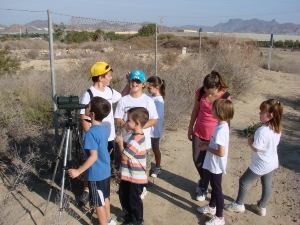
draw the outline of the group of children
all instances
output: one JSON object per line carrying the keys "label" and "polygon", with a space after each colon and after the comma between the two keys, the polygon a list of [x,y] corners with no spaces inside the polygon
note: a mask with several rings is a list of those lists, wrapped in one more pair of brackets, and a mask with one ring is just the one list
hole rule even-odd
{"label": "group of children", "polygon": [[188,139],[192,141],[193,157],[194,163],[200,177],[196,189],[197,194],[196,200],[201,201],[205,200],[208,192],[208,187],[209,181],[211,186],[211,196],[209,204],[202,207],[198,207],[197,211],[203,214],[210,214],[213,216],[211,220],[207,221],[205,225],[224,225],[223,209],[234,212],[241,213],[245,211],[244,203],[250,183],[260,177],[262,185],[262,195],[260,199],[250,207],[261,216],[266,216],[266,206],[271,193],[272,179],[274,171],[279,165],[278,160],[277,149],[280,139],[282,129],[281,125],[283,110],[282,103],[274,99],[270,99],[261,103],[259,115],[262,126],[256,131],[254,136],[248,139],[248,144],[251,150],[252,163],[240,178],[239,183],[238,197],[234,202],[224,205],[224,197],[222,191],[222,173],[226,174],[226,169],[229,145],[229,135],[230,121],[233,117],[234,113],[234,108],[229,93],[225,90],[227,86],[221,74],[214,70],[204,78],[203,86],[196,91],[194,106],[192,112],[188,130]]}
{"label": "group of children", "polygon": [[[122,208],[125,215],[122,219],[123,224],[143,224],[143,200],[147,193],[147,183],[151,168],[151,148],[155,154],[156,167],[152,170],[151,177],[158,177],[161,173],[161,155],[159,143],[163,130],[165,85],[165,81],[157,76],[152,76],[146,80],[144,72],[140,70],[134,70],[127,74],[128,83],[121,94],[108,86],[112,76],[113,69],[106,62],[98,62],[91,67],[91,78],[94,84],[81,98],[81,103],[90,105],[87,109],[81,111],[81,119],[84,132],[84,147],[86,160],[80,168],[68,170],[70,177],[75,178],[86,171],[84,186],[84,193],[80,199],[90,199],[96,210],[100,224],[117,224],[110,216],[110,205],[109,201],[110,189],[110,153],[115,141],[121,154],[121,161],[119,171],[121,179],[119,187],[119,197]],[[227,86],[221,74],[214,70],[203,79],[203,86],[196,91],[195,100],[188,131],[188,138],[192,141],[193,155],[193,160],[200,177],[196,189],[197,195],[196,200],[203,201],[207,197],[209,181],[211,186],[211,198],[208,205],[197,208],[198,212],[213,215],[212,219],[205,224],[210,225],[226,224],[223,215],[223,208],[229,211],[240,212],[245,212],[244,202],[248,189],[249,184],[256,179],[261,178],[263,191],[261,199],[251,206],[261,216],[266,215],[266,207],[271,191],[271,182],[274,171],[278,166],[277,146],[280,140],[282,112],[283,108],[281,103],[273,99],[265,101],[260,105],[260,119],[263,124],[247,142],[252,150],[252,163],[240,179],[237,200],[230,204],[224,206],[224,197],[222,191],[222,174],[226,172],[229,143],[229,121],[233,118],[234,108],[229,94],[226,90]],[[122,136],[115,137],[114,119],[117,126],[122,127]],[[112,103],[118,103],[113,117]],[[147,86],[149,95],[144,94],[143,89]],[[91,126],[87,119],[91,118]]]}
{"label": "group of children", "polygon": [[[80,168],[68,170],[70,177],[75,178],[84,172],[84,191],[79,200],[84,204],[90,199],[97,212],[99,223],[113,225],[117,223],[110,217],[110,208],[109,198],[110,188],[109,184],[110,180],[110,162],[109,158],[113,160],[113,155],[109,155],[115,143],[117,143],[121,154],[121,161],[119,170],[121,181],[119,188],[119,197],[122,208],[125,213],[123,220],[123,224],[143,224],[143,204],[142,199],[147,195],[147,188],[148,178],[151,168],[151,149],[153,150],[156,161],[156,166],[152,171],[151,176],[156,177],[160,175],[161,171],[161,155],[159,147],[159,142],[163,132],[164,111],[165,81],[158,77],[154,76],[147,79],[142,70],[134,70],[126,75],[128,82],[121,94],[109,86],[113,71],[109,64],[102,62],[97,62],[91,68],[91,77],[93,84],[82,96],[80,104],[89,104],[88,109],[81,110],[80,115],[82,125],[84,133],[84,146],[86,158],[85,162]],[[98,126],[105,130],[107,135],[100,138],[96,137],[92,131],[94,126]],[[111,109],[104,117],[103,110],[100,108],[108,104],[112,110],[112,104],[118,102],[114,114]],[[115,137],[115,122],[122,130],[122,136]],[[143,90],[147,85],[149,95],[144,94]],[[94,175],[96,168],[98,168],[97,172],[101,174],[101,178]],[[105,167],[106,173],[102,173],[101,167]],[[96,102],[105,102],[102,104],[96,104]],[[99,106],[99,111],[94,109]],[[95,138],[91,142],[91,137]],[[89,122],[91,120],[92,127]]]}

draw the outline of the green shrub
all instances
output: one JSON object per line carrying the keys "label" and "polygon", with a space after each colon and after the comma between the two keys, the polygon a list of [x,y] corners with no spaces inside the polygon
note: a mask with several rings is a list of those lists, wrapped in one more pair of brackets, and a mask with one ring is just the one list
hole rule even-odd
{"label": "green shrub", "polygon": [[3,50],[0,50],[0,76],[6,74],[15,74],[20,68],[20,61],[15,57],[11,57],[10,55],[11,53],[8,46],[5,46]]}
{"label": "green shrub", "polygon": [[254,136],[254,135],[256,131],[262,124],[263,123],[259,122],[257,123],[252,123],[254,124],[247,127],[247,128],[243,130],[243,132],[240,136],[240,137],[244,137],[249,138],[253,136]]}

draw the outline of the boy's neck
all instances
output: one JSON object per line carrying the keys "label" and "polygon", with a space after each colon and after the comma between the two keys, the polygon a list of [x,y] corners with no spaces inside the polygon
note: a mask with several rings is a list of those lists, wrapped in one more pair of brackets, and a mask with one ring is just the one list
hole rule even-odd
{"label": "boy's neck", "polygon": [[143,92],[139,92],[135,93],[130,93],[130,96],[133,98],[138,98],[142,96],[143,94]]}
{"label": "boy's neck", "polygon": [[141,127],[135,127],[137,128],[133,129],[133,134],[143,134],[143,128]]}
{"label": "boy's neck", "polygon": [[102,125],[102,122],[92,119],[92,126],[97,125]]}
{"label": "boy's neck", "polygon": [[103,85],[102,82],[95,82],[93,85],[94,88],[100,91],[104,92],[105,90]]}

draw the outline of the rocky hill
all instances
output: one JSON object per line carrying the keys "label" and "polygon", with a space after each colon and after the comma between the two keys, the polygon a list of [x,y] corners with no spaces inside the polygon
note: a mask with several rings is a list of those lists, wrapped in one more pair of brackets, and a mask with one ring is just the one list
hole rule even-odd
{"label": "rocky hill", "polygon": [[202,26],[189,25],[177,27],[173,27],[176,29],[188,29],[197,30],[201,27],[203,32],[225,32],[248,33],[257,33],[264,34],[262,33],[284,34],[300,34],[300,25],[297,25],[292,23],[288,23],[280,24],[274,19],[271,21],[267,21],[256,19],[247,20],[237,19],[230,19],[229,21],[225,23],[221,23],[212,27]]}
{"label": "rocky hill", "polygon": [[[231,19],[227,22],[218,24],[212,27],[197,25],[188,25],[176,27],[163,27],[163,31],[175,31],[179,29],[199,30],[200,26],[203,32],[220,32],[253,33],[257,33],[261,34],[265,33],[282,34],[300,34],[300,25],[289,23],[280,24],[274,19],[270,21],[266,21],[257,19],[246,20],[238,19]],[[102,22],[91,24],[80,24],[79,23],[77,27],[76,24],[72,24],[72,29],[80,29],[92,30],[101,29],[105,31],[136,31],[144,24],[149,24],[149,22],[144,22],[143,24],[137,23],[129,23],[102,21]],[[33,33],[39,33],[48,31],[48,20],[36,20],[24,25],[15,24],[8,27],[0,24],[0,34],[12,34],[21,32],[26,32]],[[66,28],[68,29],[70,25],[65,23]]]}

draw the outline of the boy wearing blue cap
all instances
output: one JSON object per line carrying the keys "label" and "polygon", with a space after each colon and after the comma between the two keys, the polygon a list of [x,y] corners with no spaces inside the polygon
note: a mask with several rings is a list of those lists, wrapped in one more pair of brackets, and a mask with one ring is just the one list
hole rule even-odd
{"label": "boy wearing blue cap", "polygon": [[[129,80],[130,93],[122,97],[118,102],[115,112],[114,116],[116,120],[116,124],[122,127],[122,135],[125,143],[132,134],[132,130],[128,130],[123,126],[126,124],[128,113],[127,113],[130,108],[137,107],[143,107],[147,109],[149,113],[149,119],[147,123],[143,126],[143,132],[145,136],[146,148],[146,164],[147,162],[146,170],[148,178],[149,176],[149,172],[151,168],[151,127],[155,125],[158,121],[158,116],[155,104],[152,98],[147,95],[143,93],[143,88],[145,88],[146,77],[142,70],[134,70],[130,72],[128,80]],[[141,195],[142,200],[146,196],[147,190],[145,186]]]}

